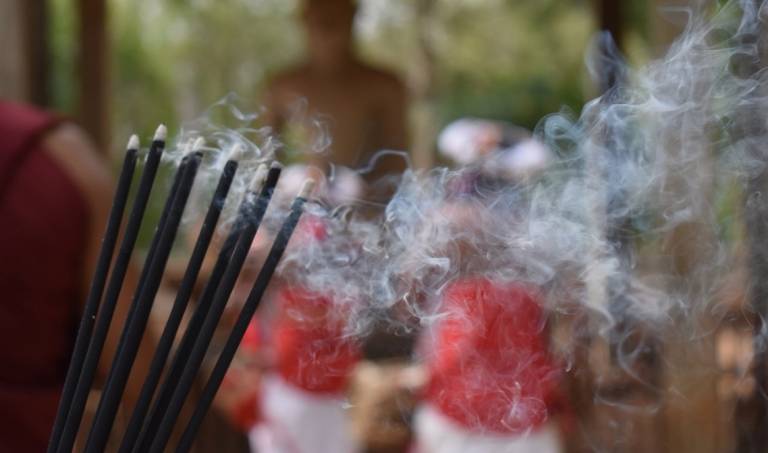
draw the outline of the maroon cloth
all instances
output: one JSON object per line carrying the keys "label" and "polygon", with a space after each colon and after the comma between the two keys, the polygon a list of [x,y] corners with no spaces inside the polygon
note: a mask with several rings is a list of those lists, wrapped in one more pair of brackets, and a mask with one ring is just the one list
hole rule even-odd
{"label": "maroon cloth", "polygon": [[70,179],[43,150],[41,137],[62,121],[54,116],[26,107],[0,102],[0,287],[0,452],[45,452],[73,344],[81,296],[82,271],[89,213],[83,196]]}

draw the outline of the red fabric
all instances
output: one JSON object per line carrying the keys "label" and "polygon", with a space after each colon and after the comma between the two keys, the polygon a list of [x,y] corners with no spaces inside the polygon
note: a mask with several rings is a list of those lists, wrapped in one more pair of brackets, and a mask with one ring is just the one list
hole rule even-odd
{"label": "red fabric", "polygon": [[328,236],[327,227],[323,218],[306,212],[302,216],[291,238],[291,247],[297,248],[311,245],[315,243],[324,241]]}
{"label": "red fabric", "polygon": [[253,353],[258,352],[263,346],[263,341],[261,329],[258,320],[254,318],[249,325],[243,337],[240,348],[241,350]]}
{"label": "red fabric", "polygon": [[0,440],[0,451],[26,452],[45,451],[73,343],[80,301],[81,269],[86,242],[88,210],[84,199],[67,175],[44,152],[39,139],[60,121],[53,116],[26,107],[0,102],[0,236],[0,295]]}
{"label": "red fabric", "polygon": [[358,346],[350,339],[343,337],[344,318],[336,312],[333,302],[329,299],[295,287],[287,287],[280,290],[277,297],[278,314],[274,325],[273,338],[277,370],[285,380],[308,392],[323,393],[341,393],[346,387],[349,375],[359,356]]}
{"label": "red fabric", "polygon": [[[277,291],[274,302],[277,310],[269,338],[265,339],[257,319],[251,322],[241,342],[241,352],[253,354],[265,353],[269,348],[267,355],[274,358],[275,371],[289,383],[305,391],[320,394],[339,394],[345,390],[351,370],[358,360],[360,353],[358,346],[353,340],[343,337],[344,319],[330,299],[297,287],[286,286]],[[231,415],[237,425],[246,431],[260,420],[260,402],[259,387],[255,384],[253,393],[249,393],[240,400]],[[304,214],[292,239],[293,246],[301,246],[326,239],[328,233],[323,220],[316,216]],[[229,370],[228,379],[238,379],[237,371]]]}
{"label": "red fabric", "polygon": [[301,217],[296,233],[298,233],[298,237],[307,242],[312,241],[323,242],[328,236],[327,226],[322,218],[314,215],[309,214]]}
{"label": "red fabric", "polygon": [[534,291],[519,285],[511,284],[502,285],[478,278],[460,280],[449,285],[444,292],[442,313],[445,317],[434,332],[432,353],[427,362],[431,377],[424,397],[444,414],[469,430],[507,434],[520,433],[541,426],[547,419],[552,407],[557,403],[559,376],[559,370],[548,354],[546,341],[543,332],[544,323],[543,314]]}
{"label": "red fabric", "polygon": [[251,393],[249,393],[247,397],[240,401],[235,409],[234,417],[234,421],[236,425],[241,431],[245,433],[249,432],[260,419],[259,409],[260,407],[260,393],[258,389],[256,389]]}
{"label": "red fabric", "polygon": [[[239,394],[229,415],[232,421],[242,432],[247,433],[260,419],[260,395],[261,390],[258,379],[254,379],[247,371],[236,367],[231,367],[227,372],[222,387],[225,392],[233,390]],[[241,342],[240,351],[249,354],[258,354],[263,351],[263,341],[258,321],[254,320],[249,325]],[[243,388],[248,389],[243,392]]]}
{"label": "red fabric", "polygon": [[[242,352],[256,354],[270,347],[275,358],[275,371],[289,383],[305,391],[317,394],[339,394],[345,390],[352,367],[357,363],[360,354],[358,346],[351,339],[343,338],[344,319],[334,311],[333,303],[328,299],[294,287],[285,287],[278,291],[276,301],[278,311],[273,327],[270,345],[265,342],[257,319],[252,322],[246,332],[240,347]],[[254,390],[244,395],[230,414],[237,426],[247,432],[260,418],[260,387],[254,384]],[[229,369],[226,380],[243,379],[235,369]]]}

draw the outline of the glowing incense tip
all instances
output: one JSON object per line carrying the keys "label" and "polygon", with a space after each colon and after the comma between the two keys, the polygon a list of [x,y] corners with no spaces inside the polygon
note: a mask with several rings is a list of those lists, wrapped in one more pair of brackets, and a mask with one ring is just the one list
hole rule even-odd
{"label": "glowing incense tip", "polygon": [[303,198],[307,198],[315,187],[316,181],[313,179],[309,178],[304,181],[301,189],[298,195],[298,197]]}
{"label": "glowing incense tip", "polygon": [[229,158],[231,160],[238,160],[244,158],[245,154],[245,148],[239,143],[237,143],[231,148]]}
{"label": "glowing incense tip", "polygon": [[165,141],[167,137],[167,128],[164,124],[160,124],[156,130],[153,139],[155,141]]}
{"label": "glowing incense tip", "polygon": [[205,145],[205,139],[202,137],[198,137],[193,143],[191,148],[193,151],[196,150],[201,150]]}
{"label": "glowing incense tip", "polygon": [[129,150],[138,150],[140,146],[140,144],[139,137],[135,134],[133,134],[129,139],[126,149]]}
{"label": "glowing incense tip", "polygon": [[255,175],[251,184],[251,190],[254,192],[258,192],[263,184],[266,178],[268,169],[265,164],[261,164],[257,169]]}

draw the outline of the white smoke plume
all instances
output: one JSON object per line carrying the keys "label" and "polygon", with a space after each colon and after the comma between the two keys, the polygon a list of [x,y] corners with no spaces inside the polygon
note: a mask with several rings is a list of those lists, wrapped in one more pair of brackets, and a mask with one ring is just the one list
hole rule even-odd
{"label": "white smoke plume", "polygon": [[[598,337],[612,347],[616,365],[646,385],[663,391],[635,368],[653,342],[635,338],[678,336],[690,341],[693,350],[699,337],[712,334],[713,322],[699,322],[702,317],[717,320],[723,282],[745,258],[738,253],[744,245],[725,235],[721,207],[738,217],[742,208],[732,206],[740,197],[722,197],[724,193],[743,190],[766,170],[766,72],[762,67],[761,27],[768,14],[765,4],[746,0],[729,2],[713,12],[691,11],[686,29],[663,57],[637,69],[628,67],[602,36],[588,54],[588,66],[597,79],[610,67],[617,82],[604,95],[586,104],[579,116],[563,111],[543,119],[533,135],[555,155],[554,162],[536,177],[519,180],[484,174],[480,166],[405,172],[386,208],[375,214],[355,211],[355,198],[324,197],[324,188],[316,193],[281,265],[283,279],[329,297],[346,323],[345,336],[361,339],[382,322],[402,334],[424,330],[447,316],[440,304],[441,292],[455,279],[469,276],[539,288],[547,313],[584,318],[571,342]],[[265,130],[213,128],[206,122],[183,131],[179,143],[202,134],[212,148],[211,175],[216,174],[236,142],[245,150],[244,166],[275,159],[279,145]],[[286,205],[277,202],[264,223],[274,228],[285,214]],[[764,202],[759,191],[745,204],[747,212]],[[329,178],[324,187],[330,191],[335,178]],[[565,364],[570,367],[575,359],[566,355]],[[565,351],[572,353],[578,348],[566,344]],[[717,206],[720,199],[732,205]]]}

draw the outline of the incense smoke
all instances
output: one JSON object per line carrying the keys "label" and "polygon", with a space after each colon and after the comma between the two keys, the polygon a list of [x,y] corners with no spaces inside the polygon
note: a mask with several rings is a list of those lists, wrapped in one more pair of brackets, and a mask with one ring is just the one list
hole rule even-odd
{"label": "incense smoke", "polygon": [[[667,340],[688,343],[695,358],[700,338],[710,335],[719,315],[723,281],[745,258],[739,255],[740,244],[726,234],[732,228],[723,210],[738,218],[740,210],[726,194],[743,190],[748,181],[765,171],[765,155],[754,151],[768,139],[765,131],[765,70],[757,70],[762,50],[758,32],[767,7],[746,0],[722,5],[709,19],[701,11],[689,11],[688,27],[663,58],[636,69],[629,68],[601,37],[590,51],[588,68],[596,77],[611,66],[618,82],[600,97],[586,104],[578,117],[565,111],[543,119],[534,134],[556,157],[545,171],[523,177],[486,174],[480,166],[405,172],[387,206],[374,215],[356,210],[357,195],[339,196],[332,193],[340,178],[338,171],[318,189],[281,265],[284,280],[329,297],[338,309],[333,313],[345,322],[344,336],[361,341],[374,327],[384,325],[400,334],[424,331],[449,316],[441,306],[441,294],[450,283],[460,277],[482,277],[497,282],[515,282],[539,289],[551,323],[570,316],[572,336],[561,347],[566,368],[576,366],[581,341],[604,341],[613,352],[614,364],[645,386],[661,393],[659,383],[637,369],[653,348]],[[266,129],[216,128],[205,121],[182,132],[179,144],[194,136],[206,136],[211,150],[211,175],[216,175],[236,143],[242,147],[245,168],[281,157],[280,145]],[[270,208],[265,226],[276,225],[287,210],[285,201]],[[238,192],[243,192],[248,180],[241,171]],[[253,119],[236,112],[245,123]],[[745,204],[761,203],[759,196]]]}
{"label": "incense smoke", "polygon": [[[551,115],[542,121],[534,134],[558,156],[546,171],[527,180],[478,176],[479,168],[443,169],[406,172],[385,212],[374,219],[352,215],[337,217],[333,205],[316,204],[313,214],[322,217],[330,233],[310,247],[296,247],[285,260],[309,286],[332,292],[342,299],[370,309],[387,308],[402,300],[414,316],[430,318],[422,296],[432,296],[460,272],[485,275],[495,279],[523,281],[552,289],[548,302],[555,311],[562,304],[578,301],[603,324],[610,325],[626,314],[648,321],[670,320],[675,309],[694,314],[709,307],[726,264],[729,245],[718,236],[721,229],[713,199],[723,183],[744,183],[744,178],[762,170],[763,162],[747,153],[747,146],[763,136],[743,136],[745,112],[757,116],[765,100],[758,91],[765,73],[742,74],[737,62],[758,58],[756,41],[758,10],[746,2],[726,4],[709,21],[692,12],[687,28],[665,57],[636,70],[621,66],[620,82],[599,98],[587,103],[578,119],[566,112]],[[609,61],[619,65],[618,56],[598,53],[605,45],[595,45],[589,58],[595,73]],[[696,256],[687,269],[673,260],[688,239],[698,239],[686,252]],[[611,299],[620,300],[621,314],[611,310]],[[735,21],[741,8],[744,17]]]}
{"label": "incense smoke", "polygon": [[478,167],[406,172],[385,212],[373,219],[352,213],[339,216],[332,206],[317,204],[312,212],[326,229],[321,239],[302,243],[291,250],[283,264],[286,277],[322,294],[329,294],[349,324],[347,334],[358,339],[385,320],[390,329],[400,332],[425,331],[454,315],[441,305],[441,294],[454,279],[476,275],[498,282],[515,282],[541,289],[551,324],[570,323],[566,342],[559,345],[566,367],[586,366],[576,357],[602,341],[610,353],[597,368],[595,404],[626,406],[628,410],[658,410],[660,402],[634,408],[619,397],[600,394],[601,384],[610,387],[610,366],[616,367],[653,395],[685,399],[684,390],[660,383],[658,350],[665,344],[682,344],[687,356],[678,363],[664,363],[668,374],[687,367],[691,373],[718,373],[702,347],[702,338],[710,338],[722,312],[722,285],[743,260],[738,242],[725,235],[731,221],[720,213],[724,210],[737,218],[741,209],[721,194],[746,186],[748,180],[765,171],[765,156],[753,150],[765,141],[765,72],[752,69],[760,62],[759,27],[766,8],[746,1],[724,5],[709,19],[692,10],[686,29],[664,57],[633,71],[603,42],[598,41],[588,56],[593,73],[612,67],[618,82],[602,96],[586,104],[578,118],[566,112],[546,117],[534,133],[557,157],[548,170],[525,180],[481,176]]}

